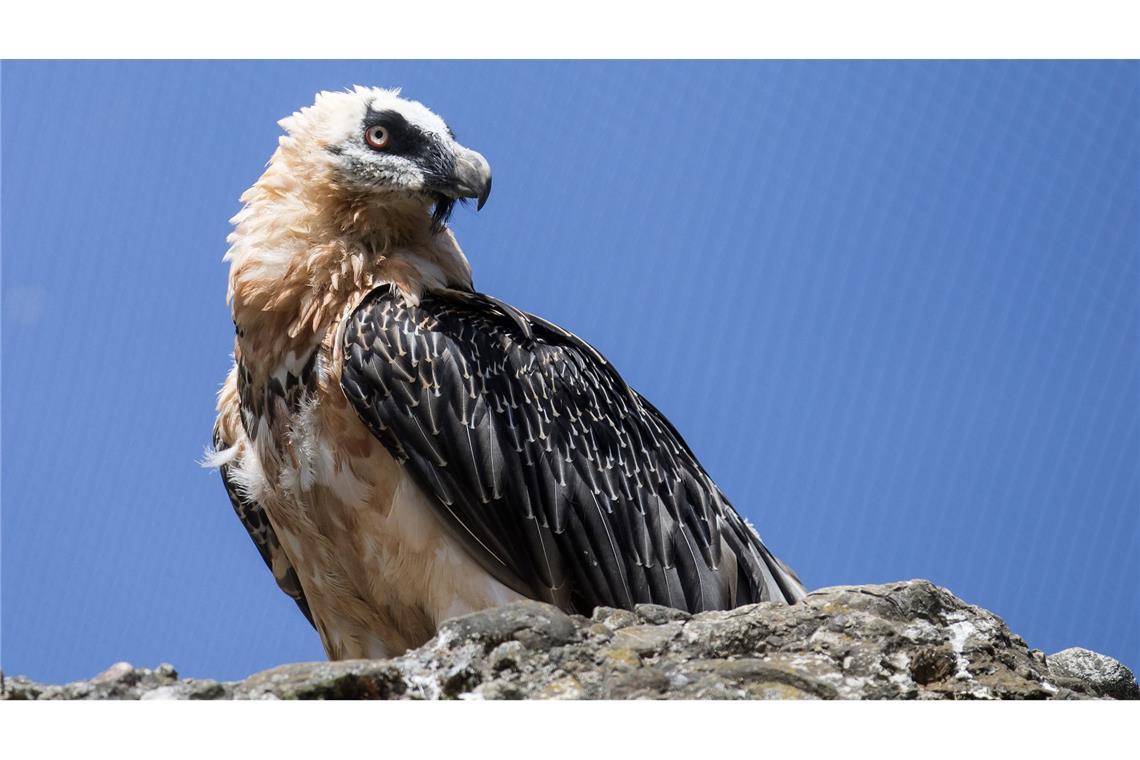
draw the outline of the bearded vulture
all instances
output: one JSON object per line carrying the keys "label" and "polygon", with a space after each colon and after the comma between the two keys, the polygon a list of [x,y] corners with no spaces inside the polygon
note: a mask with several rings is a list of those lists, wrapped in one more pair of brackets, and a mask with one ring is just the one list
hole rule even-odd
{"label": "bearded vulture", "polygon": [[597,605],[627,608],[650,602],[691,611],[722,609],[759,601],[796,602],[806,592],[796,576],[769,551],[704,470],[677,430],[588,343],[553,324],[473,289],[469,264],[446,223],[457,200],[475,199],[481,209],[491,189],[491,169],[482,155],[459,144],[445,122],[422,104],[399,97],[398,91],[359,87],[318,94],[314,104],[279,122],[285,133],[260,179],[242,195],[226,259],[231,265],[228,292],[236,334],[233,367],[220,390],[211,464],[219,468],[232,505],[276,579],[318,631],[330,659],[388,657],[426,642],[444,619],[527,597],[588,616]]}

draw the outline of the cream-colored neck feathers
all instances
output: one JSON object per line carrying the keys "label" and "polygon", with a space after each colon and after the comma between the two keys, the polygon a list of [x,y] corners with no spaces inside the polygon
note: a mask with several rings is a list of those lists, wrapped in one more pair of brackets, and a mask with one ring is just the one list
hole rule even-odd
{"label": "cream-colored neck feathers", "polygon": [[242,195],[243,209],[231,221],[236,227],[227,240],[231,246],[225,257],[231,264],[228,295],[245,355],[260,354],[265,361],[308,346],[320,339],[348,307],[373,288],[386,282],[395,285],[412,304],[426,292],[440,287],[471,289],[470,267],[450,230],[431,233],[429,200],[394,193],[388,196],[363,193],[341,185],[292,138],[284,137],[260,180]]}

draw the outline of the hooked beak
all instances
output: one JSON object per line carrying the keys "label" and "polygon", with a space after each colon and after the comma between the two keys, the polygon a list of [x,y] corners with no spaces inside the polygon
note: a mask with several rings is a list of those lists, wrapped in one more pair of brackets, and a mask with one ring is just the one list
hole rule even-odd
{"label": "hooked beak", "polygon": [[457,154],[450,179],[446,186],[439,189],[446,195],[453,198],[477,198],[477,211],[483,208],[490,194],[492,182],[491,169],[486,159],[478,152],[464,148]]}

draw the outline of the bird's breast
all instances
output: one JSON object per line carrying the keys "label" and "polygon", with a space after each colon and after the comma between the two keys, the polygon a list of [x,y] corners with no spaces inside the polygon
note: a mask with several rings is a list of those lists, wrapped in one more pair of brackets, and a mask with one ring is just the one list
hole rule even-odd
{"label": "bird's breast", "polygon": [[426,642],[445,618],[522,598],[486,573],[444,526],[435,501],[387,451],[357,417],[340,388],[337,361],[327,347],[317,346],[309,356],[291,356],[280,366],[259,373],[254,367],[238,372],[243,424],[249,433],[263,492],[261,501],[297,573],[330,658],[387,656]]}

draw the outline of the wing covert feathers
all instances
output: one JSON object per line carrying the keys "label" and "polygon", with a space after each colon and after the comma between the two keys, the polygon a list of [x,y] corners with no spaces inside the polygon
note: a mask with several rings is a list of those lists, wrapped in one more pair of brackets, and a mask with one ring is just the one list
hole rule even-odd
{"label": "wing covert feathers", "polygon": [[411,307],[386,286],[374,290],[349,317],[344,334],[343,391],[371,431],[438,501],[448,523],[487,570],[519,592],[588,614],[598,605],[630,608],[636,603],[653,602],[691,611],[727,608],[764,600],[796,601],[805,592],[796,578],[770,553],[710,479],[672,425],[626,383],[595,349],[563,329],[481,294],[448,291],[429,295]]}

